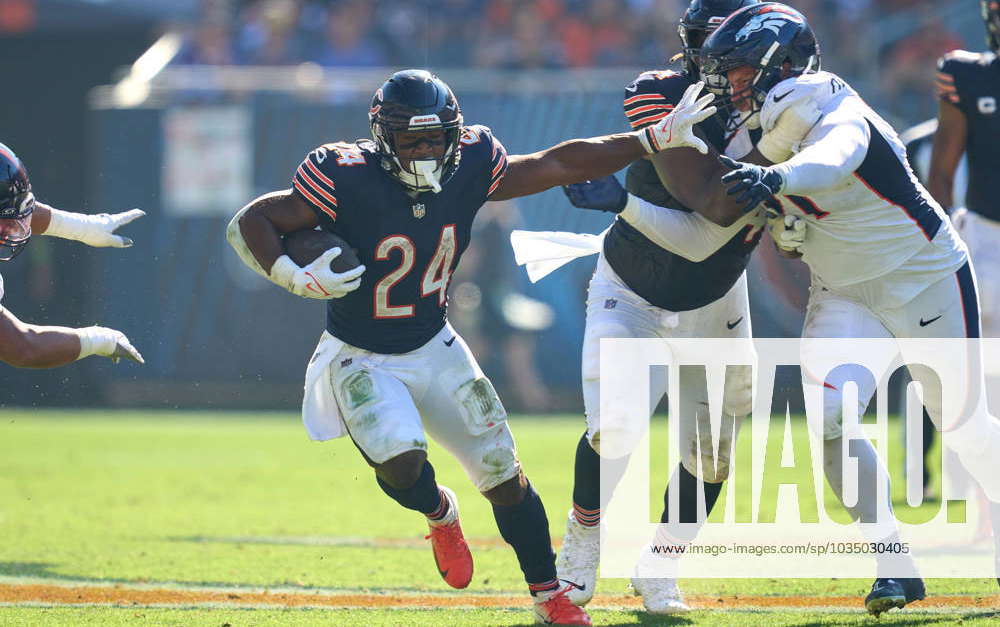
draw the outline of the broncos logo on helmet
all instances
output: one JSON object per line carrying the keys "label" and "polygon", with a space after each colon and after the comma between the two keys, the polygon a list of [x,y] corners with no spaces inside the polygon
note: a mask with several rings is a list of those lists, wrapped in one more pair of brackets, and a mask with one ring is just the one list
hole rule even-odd
{"label": "broncos logo on helmet", "polygon": [[[742,9],[733,14],[708,37],[701,49],[701,69],[707,88],[717,95],[715,103],[731,132],[746,123],[754,124],[769,91],[783,79],[805,73],[819,71],[821,64],[819,45],[805,17],[793,8],[779,3],[762,3]],[[748,93],[734,94],[728,76],[730,71],[742,67],[748,67],[754,70]],[[744,106],[748,99],[750,107]]]}
{"label": "broncos logo on helmet", "polygon": [[[781,33],[781,28],[786,22],[788,18],[763,13],[754,16],[747,24],[737,32],[735,37],[736,41],[744,41],[753,33],[766,29],[771,31],[778,37]],[[796,19],[792,15],[790,19]]]}

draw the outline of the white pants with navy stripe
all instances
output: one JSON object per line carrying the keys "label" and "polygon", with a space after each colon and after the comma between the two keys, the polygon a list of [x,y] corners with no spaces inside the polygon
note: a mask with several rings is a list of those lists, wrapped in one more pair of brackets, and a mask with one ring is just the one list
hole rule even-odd
{"label": "white pants with navy stripe", "polygon": [[[748,338],[752,336],[746,277],[745,273],[723,297],[699,309],[681,312],[672,312],[652,305],[632,291],[612,269],[601,253],[589,287],[582,361],[582,386],[587,422],[587,438],[596,451],[600,452],[601,428],[600,401],[600,338]],[[710,482],[723,481],[728,474],[728,452],[732,444],[731,430],[723,429],[718,445],[719,457],[716,465],[713,461],[712,433],[703,423],[697,430],[699,413],[708,403],[704,379],[688,381],[684,378],[696,373],[682,368],[680,384],[685,391],[680,400],[680,439],[681,461],[689,472]],[[748,368],[745,377],[727,378],[725,414],[737,416],[735,428],[752,407],[752,387],[751,374]],[[650,411],[654,410],[667,389],[667,374],[664,368],[652,368],[650,376]],[[698,468],[699,432],[702,470]],[[610,419],[609,424],[630,422]]]}

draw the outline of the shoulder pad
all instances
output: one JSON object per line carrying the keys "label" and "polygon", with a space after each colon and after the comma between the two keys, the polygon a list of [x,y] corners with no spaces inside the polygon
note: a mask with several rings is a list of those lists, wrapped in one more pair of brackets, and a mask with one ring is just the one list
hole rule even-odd
{"label": "shoulder pad", "polygon": [[649,71],[641,74],[630,84],[625,89],[623,105],[625,114],[632,128],[636,129],[644,127],[665,117],[682,96],[684,92],[692,83],[687,74],[671,71]]}
{"label": "shoulder pad", "polygon": [[468,146],[473,146],[485,140],[488,144],[492,137],[492,132],[490,128],[484,125],[479,124],[463,126],[460,137],[460,147],[463,149]]}
{"label": "shoulder pad", "polygon": [[814,115],[814,111],[822,113],[833,103],[839,102],[841,98],[856,93],[841,78],[827,72],[805,74],[787,79],[777,84],[767,95],[761,111],[761,124],[763,132],[767,132],[774,128],[780,116],[787,110],[795,110],[803,119]]}
{"label": "shoulder pad", "polygon": [[505,147],[493,134],[489,127],[477,124],[463,127],[460,139],[460,146],[464,154],[467,150],[482,151],[473,153],[483,155],[483,165],[489,164],[489,184],[487,190],[487,198],[496,190],[507,171],[507,153]]}
{"label": "shoulder pad", "polygon": [[964,50],[954,50],[945,54],[939,59],[938,64],[939,69],[943,69],[946,64],[951,65],[974,65],[980,63],[984,57],[983,53],[972,52]]}
{"label": "shoulder pad", "polygon": [[356,166],[363,166],[367,164],[365,152],[357,144],[344,142],[324,144],[308,153],[297,169],[292,180],[293,189],[313,206],[332,220],[336,220],[338,203],[335,179],[340,169]]}

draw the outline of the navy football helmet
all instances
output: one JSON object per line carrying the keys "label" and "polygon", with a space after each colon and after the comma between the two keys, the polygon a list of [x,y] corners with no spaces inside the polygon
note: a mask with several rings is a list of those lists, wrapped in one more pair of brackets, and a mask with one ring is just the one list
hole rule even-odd
{"label": "navy football helmet", "polygon": [[[700,54],[702,75],[709,90],[717,95],[715,103],[732,130],[756,117],[770,89],[786,78],[820,70],[821,58],[818,42],[805,17],[798,11],[784,4],[772,2],[758,4],[739,10],[724,21],[704,42]],[[755,71],[748,94],[734,94],[728,78],[728,71],[747,65]],[[751,106],[748,111],[737,111],[736,102],[743,102],[744,98],[749,99]]]}
{"label": "navy football helmet", "polygon": [[732,13],[744,7],[759,4],[760,0],[692,0],[679,21],[678,31],[683,47],[683,61],[685,69],[693,79],[699,76],[698,57],[701,46],[709,35]]}
{"label": "navy football helmet", "polygon": [[21,252],[31,238],[31,217],[35,204],[27,171],[23,164],[7,146],[0,144],[0,261],[9,261]]}
{"label": "navy football helmet", "polygon": [[[383,165],[406,187],[415,192],[436,191],[451,177],[458,165],[460,155],[459,144],[463,119],[457,100],[449,87],[442,80],[426,71],[410,69],[395,73],[376,91],[369,113],[372,135],[383,158]],[[395,132],[412,131],[443,130],[445,135],[445,145],[442,157],[438,159],[413,160],[406,169],[399,158],[395,137]]]}
{"label": "navy football helmet", "polygon": [[986,40],[989,48],[995,52],[1000,51],[1000,2],[997,0],[980,0],[981,10],[982,17],[985,23],[987,31]]}

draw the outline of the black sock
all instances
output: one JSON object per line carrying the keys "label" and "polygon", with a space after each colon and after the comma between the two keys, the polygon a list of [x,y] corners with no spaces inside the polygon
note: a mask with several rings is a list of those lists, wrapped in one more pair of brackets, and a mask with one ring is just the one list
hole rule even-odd
{"label": "black sock", "polygon": [[[578,522],[586,526],[595,526],[600,522],[601,500],[601,458],[591,446],[585,432],[581,437],[577,446],[575,459],[573,496],[574,512]],[[613,473],[614,477],[605,477],[605,481],[616,486],[627,466],[628,457],[617,460],[604,460],[605,475],[609,472]]]}
{"label": "black sock", "polygon": [[498,528],[504,540],[513,547],[526,581],[530,584],[538,584],[556,579],[555,554],[551,546],[547,517],[541,500],[529,482],[525,496],[519,504],[510,506],[492,505]]}
{"label": "black sock", "polygon": [[405,489],[398,489],[394,488],[380,478],[376,477],[378,484],[385,493],[405,508],[417,511],[426,515],[435,512],[441,505],[441,496],[435,480],[435,473],[430,461],[425,461],[420,475],[416,482],[410,487]]}
{"label": "black sock", "polygon": [[683,464],[679,464],[670,482],[664,492],[664,508],[660,518],[662,523],[670,522],[669,515],[669,495],[670,485],[675,485],[679,492],[679,497],[678,501],[679,509],[677,522],[684,523],[693,523],[698,522],[698,484],[702,483],[707,513],[711,512],[721,492],[722,483],[716,483],[701,482],[685,468]]}

